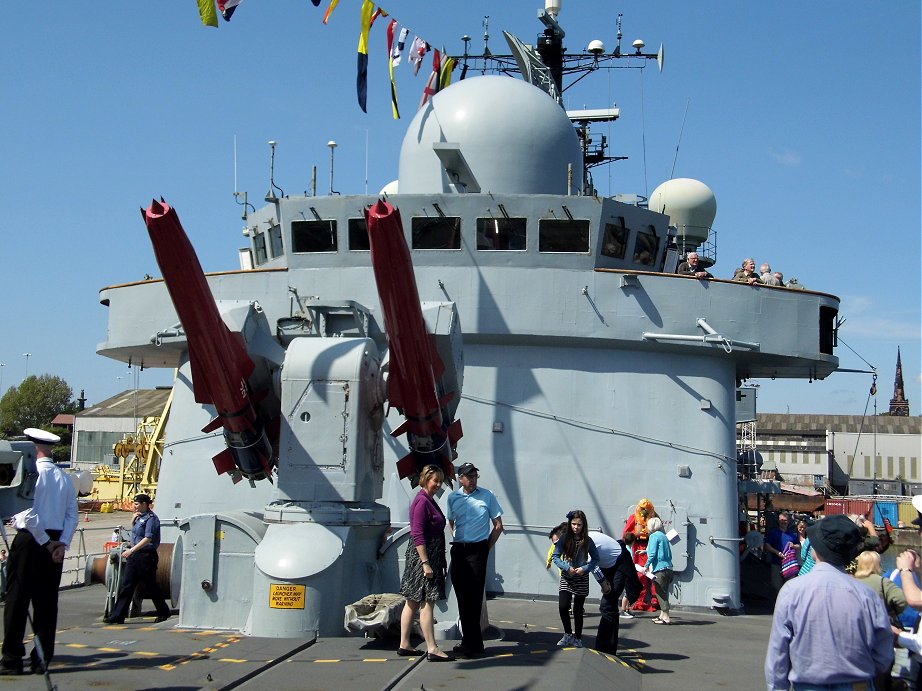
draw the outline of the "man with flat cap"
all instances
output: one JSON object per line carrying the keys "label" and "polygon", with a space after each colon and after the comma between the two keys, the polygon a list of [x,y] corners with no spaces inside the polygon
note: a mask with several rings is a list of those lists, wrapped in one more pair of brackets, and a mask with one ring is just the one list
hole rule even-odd
{"label": "man with flat cap", "polygon": [[135,495],[132,528],[132,546],[121,554],[122,559],[126,560],[118,595],[112,610],[104,620],[108,624],[123,624],[126,617],[137,587],[143,583],[148,596],[154,603],[157,612],[155,623],[165,621],[170,615],[170,610],[158,585],[156,578],[159,559],[157,550],[160,544],[160,520],[151,509],[151,499],[149,495],[143,493]]}
{"label": "man with flat cap", "polygon": [[830,515],[808,528],[808,537],[817,563],[811,571],[784,584],[777,597],[764,669],[768,689],[826,689],[832,691],[859,689],[874,689],[874,678],[885,679],[889,674],[894,658],[894,638],[884,600],[879,594],[845,572],[844,568],[855,556],[863,538],[854,522],[845,515]]}
{"label": "man with flat cap", "polygon": [[479,471],[471,462],[465,462],[458,468],[459,488],[449,495],[447,517],[454,536],[452,543],[450,569],[452,585],[457,599],[462,635],[461,643],[454,647],[454,652],[464,657],[473,657],[481,654],[484,649],[481,627],[481,617],[489,552],[503,531],[502,516],[503,511],[495,495],[490,491],[478,486]]}
{"label": "man with flat cap", "polygon": [[27,428],[23,434],[35,444],[37,477],[32,507],[13,516],[13,524],[18,531],[10,546],[7,564],[7,593],[4,614],[4,634],[0,675],[23,674],[25,647],[23,642],[30,603],[32,607],[32,625],[44,658],[33,648],[30,657],[31,673],[43,674],[42,658],[46,665],[53,658],[58,607],[58,594],[63,568],[64,556],[78,524],[77,493],[74,484],[52,461],[52,445],[61,441],[58,436],[37,428]]}

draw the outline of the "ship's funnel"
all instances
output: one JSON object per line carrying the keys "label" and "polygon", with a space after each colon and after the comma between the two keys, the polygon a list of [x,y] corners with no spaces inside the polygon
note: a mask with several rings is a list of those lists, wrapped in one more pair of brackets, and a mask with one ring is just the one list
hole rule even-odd
{"label": "ship's funnel", "polygon": [[716,197],[708,186],[697,180],[686,178],[679,178],[666,181],[656,188],[650,197],[649,208],[670,217],[670,225],[677,229],[676,242],[683,251],[692,251],[707,241],[717,210]]}

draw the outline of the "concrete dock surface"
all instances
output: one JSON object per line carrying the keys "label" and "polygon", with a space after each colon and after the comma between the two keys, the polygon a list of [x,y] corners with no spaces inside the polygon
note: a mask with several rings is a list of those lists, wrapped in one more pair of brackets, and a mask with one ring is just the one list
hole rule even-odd
{"label": "concrete dock surface", "polygon": [[[726,616],[713,612],[685,612],[675,609],[671,626],[655,626],[649,612],[621,622],[619,654],[613,657],[585,648],[560,648],[555,644],[563,635],[555,601],[492,598],[488,604],[491,623],[503,630],[502,640],[488,641],[484,657],[443,664],[396,656],[397,639],[323,638],[317,640],[252,638],[225,631],[207,631],[179,628],[177,616],[156,625],[150,601],[145,602],[145,616],[130,619],[123,625],[105,625],[101,620],[106,594],[103,584],[61,590],[56,653],[49,670],[56,689],[264,689],[302,691],[343,688],[362,689],[556,689],[597,688],[673,691],[677,689],[764,689],[762,669],[771,621],[769,613]],[[91,514],[83,538],[88,549],[101,552],[115,525],[130,524],[130,514]],[[46,688],[41,676],[0,677],[0,688]],[[587,602],[583,641],[591,646],[599,619],[597,603]]]}

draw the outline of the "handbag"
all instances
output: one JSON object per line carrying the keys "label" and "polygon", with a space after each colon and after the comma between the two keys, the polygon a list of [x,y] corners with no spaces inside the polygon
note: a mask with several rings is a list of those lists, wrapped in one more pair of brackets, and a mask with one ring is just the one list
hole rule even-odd
{"label": "handbag", "polygon": [[786,579],[790,579],[796,576],[800,568],[795,548],[793,547],[793,543],[788,543],[785,547],[782,553],[782,559],[781,570],[782,576]]}

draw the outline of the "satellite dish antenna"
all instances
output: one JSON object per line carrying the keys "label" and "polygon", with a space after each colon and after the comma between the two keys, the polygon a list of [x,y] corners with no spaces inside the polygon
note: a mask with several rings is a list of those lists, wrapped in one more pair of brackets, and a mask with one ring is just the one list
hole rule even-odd
{"label": "satellite dish antenna", "polygon": [[662,72],[664,67],[664,48],[663,44],[661,44],[657,53],[656,58],[658,67],[660,72]]}

